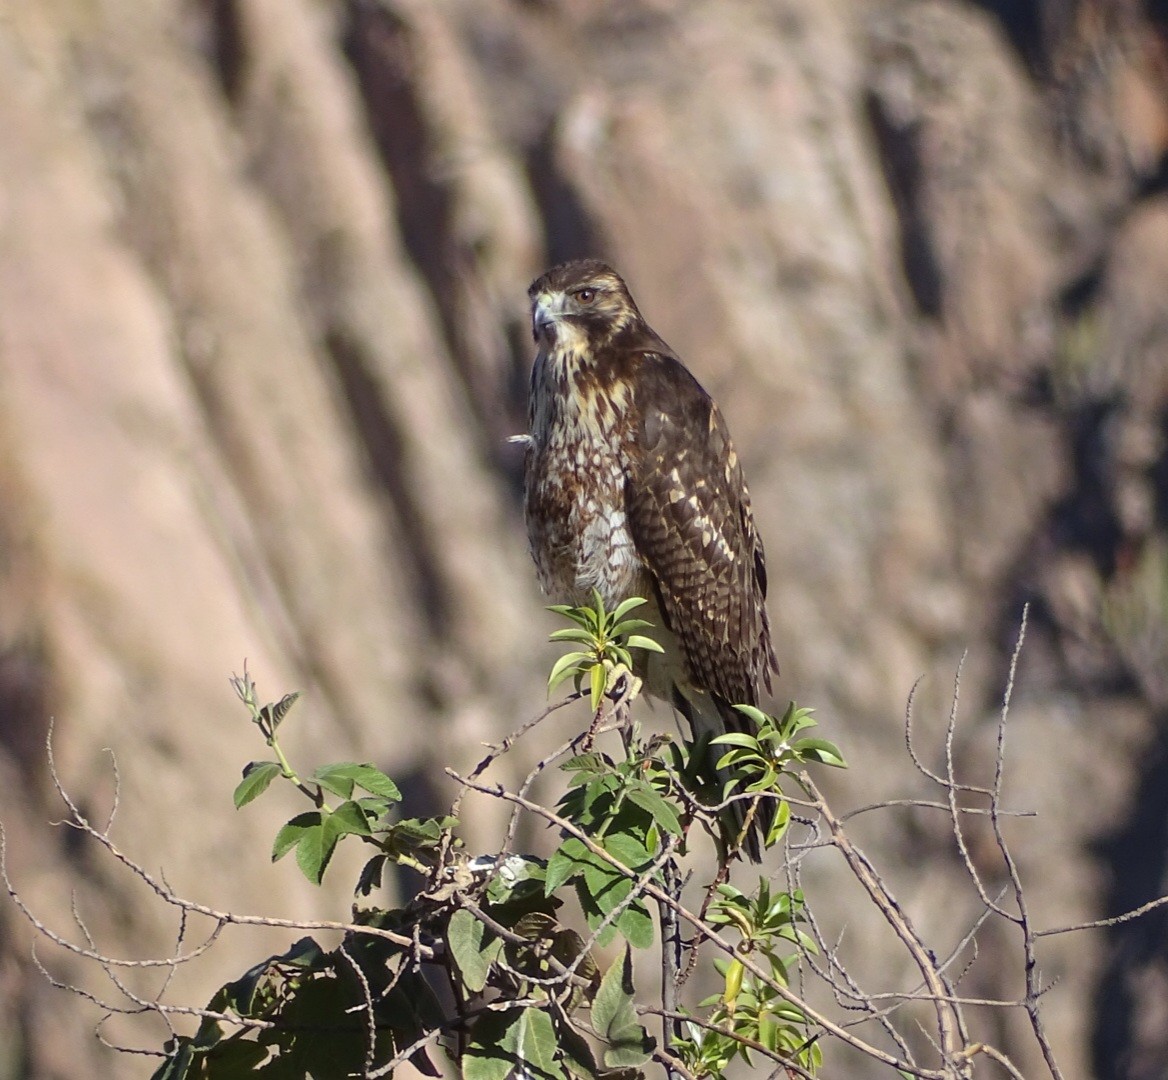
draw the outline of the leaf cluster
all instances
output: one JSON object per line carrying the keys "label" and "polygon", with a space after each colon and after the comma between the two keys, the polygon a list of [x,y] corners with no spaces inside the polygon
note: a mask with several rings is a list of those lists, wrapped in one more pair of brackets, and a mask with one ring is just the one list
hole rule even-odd
{"label": "leaf cluster", "polygon": [[[721,1072],[736,1056],[752,1065],[752,1043],[792,1061],[813,1074],[823,1062],[819,1042],[808,1034],[809,1022],[803,1010],[780,995],[778,987],[790,985],[793,960],[803,953],[817,953],[815,942],[797,926],[803,919],[804,900],[801,891],[775,892],[770,882],[761,877],[756,891],[750,896],[728,883],[719,884],[707,917],[711,925],[733,927],[739,934],[735,958],[716,958],[713,965],[723,980],[723,991],[704,1000],[700,1005],[715,1008],[706,1026],[688,1025],[688,1037],[678,1041],[674,1049],[691,1070],[700,1076],[715,1062],[719,1063],[715,1072]],[[762,958],[769,969],[769,980],[759,979],[746,969],[742,957]],[[797,952],[780,954],[780,945],[797,946]]]}
{"label": "leaf cluster", "polygon": [[[298,695],[261,705],[247,670],[232,682],[272,754],[247,766],[234,794],[236,808],[246,808],[278,781],[291,784],[311,805],[278,828],[270,856],[277,861],[292,852],[304,877],[319,885],[339,844],[351,837],[373,850],[355,886],[355,921],[332,949],[309,937],[260,962],[213,995],[196,1033],[172,1038],[157,1080],[234,1080],[238,1077],[387,1076],[407,1062],[428,1075],[440,1075],[435,1055],[447,1056],[468,1080],[502,1080],[519,1074],[549,1080],[634,1080],[654,1055],[682,1066],[694,1077],[721,1077],[729,1062],[760,1052],[814,1073],[820,1053],[807,1016],[782,995],[795,957],[812,946],[799,925],[802,894],[775,890],[764,878],[749,896],[722,879],[708,901],[706,934],[734,932],[733,956],[707,959],[724,988],[716,996],[682,1009],[696,1023],[656,1041],[643,1025],[635,989],[636,955],[655,944],[657,918],[681,900],[675,864],[695,820],[709,828],[719,812],[701,799],[707,748],[642,737],[639,726],[624,717],[619,752],[606,754],[587,743],[559,765],[565,788],[553,810],[540,812],[561,830],[559,845],[547,860],[516,852],[471,857],[458,839],[457,802],[449,816],[401,819],[399,788],[371,762],[339,762],[300,773],[282,750],[278,735]],[[796,764],[844,764],[832,744],[802,734],[814,722],[793,704],[779,720],[750,709],[758,733],[723,735],[717,767],[732,770],[736,779],[720,794],[768,797],[779,807],[767,844],[778,843],[790,814],[779,784]],[[606,612],[598,596],[594,607],[554,608],[572,624],[551,637],[574,647],[552,667],[549,691],[570,678],[587,687],[594,714],[622,671],[631,671],[636,650],[659,650],[644,621],[629,616],[643,601],[633,598]],[[404,907],[380,907],[375,896],[387,866],[409,867],[425,878]],[[762,979],[745,968],[747,957],[767,965]]]}
{"label": "leaf cluster", "polygon": [[629,613],[646,604],[644,599],[636,597],[626,599],[610,612],[605,611],[603,599],[597,590],[593,590],[593,606],[552,605],[549,610],[566,618],[575,625],[553,632],[551,641],[572,643],[581,646],[562,655],[553,666],[548,681],[549,694],[571,677],[578,693],[587,679],[591,707],[594,712],[598,709],[612,675],[618,667],[633,668],[632,648],[661,653],[664,649],[655,639],[637,632],[652,627],[651,623],[643,619],[627,617]]}

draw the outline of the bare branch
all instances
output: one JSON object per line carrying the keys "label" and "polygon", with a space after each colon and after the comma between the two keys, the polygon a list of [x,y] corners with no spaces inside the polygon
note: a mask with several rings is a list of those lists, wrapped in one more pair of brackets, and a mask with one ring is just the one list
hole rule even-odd
{"label": "bare branch", "polygon": [[[643,887],[644,894],[673,908],[681,918],[716,948],[741,962],[744,968],[786,1000],[801,1010],[809,1020],[857,1050],[886,1065],[906,1071],[925,1080],[948,1080],[948,1073],[936,1070],[925,1070],[910,1066],[877,1047],[867,1043],[816,1010],[787,987],[774,979],[748,956],[739,955],[732,944],[718,934],[714,929],[652,882],[647,882]],[[549,809],[507,790],[500,785],[487,785],[461,777],[453,769],[446,769],[447,774],[457,781],[483,793],[511,802],[555,825],[581,841],[593,854],[607,862],[627,877],[636,878],[633,873],[572,823]]]}

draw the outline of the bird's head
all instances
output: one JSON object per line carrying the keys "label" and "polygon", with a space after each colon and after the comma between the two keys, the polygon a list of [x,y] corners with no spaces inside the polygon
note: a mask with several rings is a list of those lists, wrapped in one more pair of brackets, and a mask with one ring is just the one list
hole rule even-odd
{"label": "bird's head", "polygon": [[528,291],[532,307],[532,331],[537,345],[548,350],[564,350],[579,354],[604,346],[626,326],[640,318],[637,308],[622,278],[606,264],[593,258],[559,264],[546,272],[532,284]]}

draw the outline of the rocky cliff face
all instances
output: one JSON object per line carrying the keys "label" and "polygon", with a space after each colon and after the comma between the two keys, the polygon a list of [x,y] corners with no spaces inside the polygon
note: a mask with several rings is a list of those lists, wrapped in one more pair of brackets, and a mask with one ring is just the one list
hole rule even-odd
{"label": "rocky cliff face", "polygon": [[[236,770],[261,749],[226,684],[244,658],[267,693],[306,690],[291,749],[311,761],[361,756],[445,799],[442,771],[539,709],[550,649],[519,520],[517,456],[503,439],[522,428],[528,347],[524,288],[547,263],[578,254],[602,254],[625,274],[646,314],[723,404],[747,467],[770,563],[783,697],[811,705],[854,765],[833,790],[845,806],[925,792],[903,751],[904,700],[918,675],[917,736],[934,759],[963,649],[961,765],[986,781],[995,709],[1023,601],[1033,605],[1009,740],[1008,798],[1041,814],[1015,837],[1037,920],[1054,926],[1119,912],[1164,891],[1168,804],[1168,14],[1153,1],[741,0],[737,2],[525,0],[101,0],[0,0],[0,806],[13,879],[48,923],[69,932],[69,889],[83,885],[82,914],[110,952],[138,956],[170,949],[176,927],[97,855],[59,828],[43,748],[51,719],[58,770],[84,809],[103,820],[112,805],[111,749],[120,769],[119,843],[181,892],[220,907],[285,916],[334,914],[344,898],[308,889],[289,866],[261,869],[279,808],[229,809]],[[1068,1076],[1152,1078],[1165,1072],[1168,963],[1160,918],[1118,930],[1047,942],[1048,1025]],[[30,927],[9,904],[0,925],[0,1077],[130,1076],[134,1063],[101,1050],[80,1001],[48,987],[29,958]],[[939,823],[887,816],[858,837],[884,861],[919,925],[942,945],[961,936],[971,896]],[[265,950],[252,938],[181,982],[193,1001]],[[1017,972],[1005,959],[978,968],[976,994],[1014,998]],[[842,900],[827,916],[863,940],[875,915]],[[1039,1069],[1007,1013],[997,1033],[1028,1076]],[[884,977],[901,962],[874,951],[856,971]],[[51,956],[55,976],[82,983],[85,964]],[[1007,933],[984,947],[1018,955]]]}

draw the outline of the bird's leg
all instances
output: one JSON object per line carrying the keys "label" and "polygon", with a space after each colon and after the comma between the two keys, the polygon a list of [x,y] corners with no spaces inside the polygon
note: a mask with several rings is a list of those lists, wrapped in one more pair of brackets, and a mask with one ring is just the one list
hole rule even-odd
{"label": "bird's leg", "polygon": [[606,690],[606,697],[611,701],[611,713],[620,731],[626,754],[630,753],[632,748],[633,730],[631,722],[631,704],[641,689],[641,680],[629,669],[621,665],[613,669],[609,677],[609,684]]}
{"label": "bird's leg", "polygon": [[579,739],[578,746],[582,752],[590,751],[597,735],[603,730],[610,730],[614,727],[620,730],[625,748],[629,752],[631,735],[630,707],[640,690],[642,681],[623,665],[615,665],[608,671],[604,697],[587,730]]}

